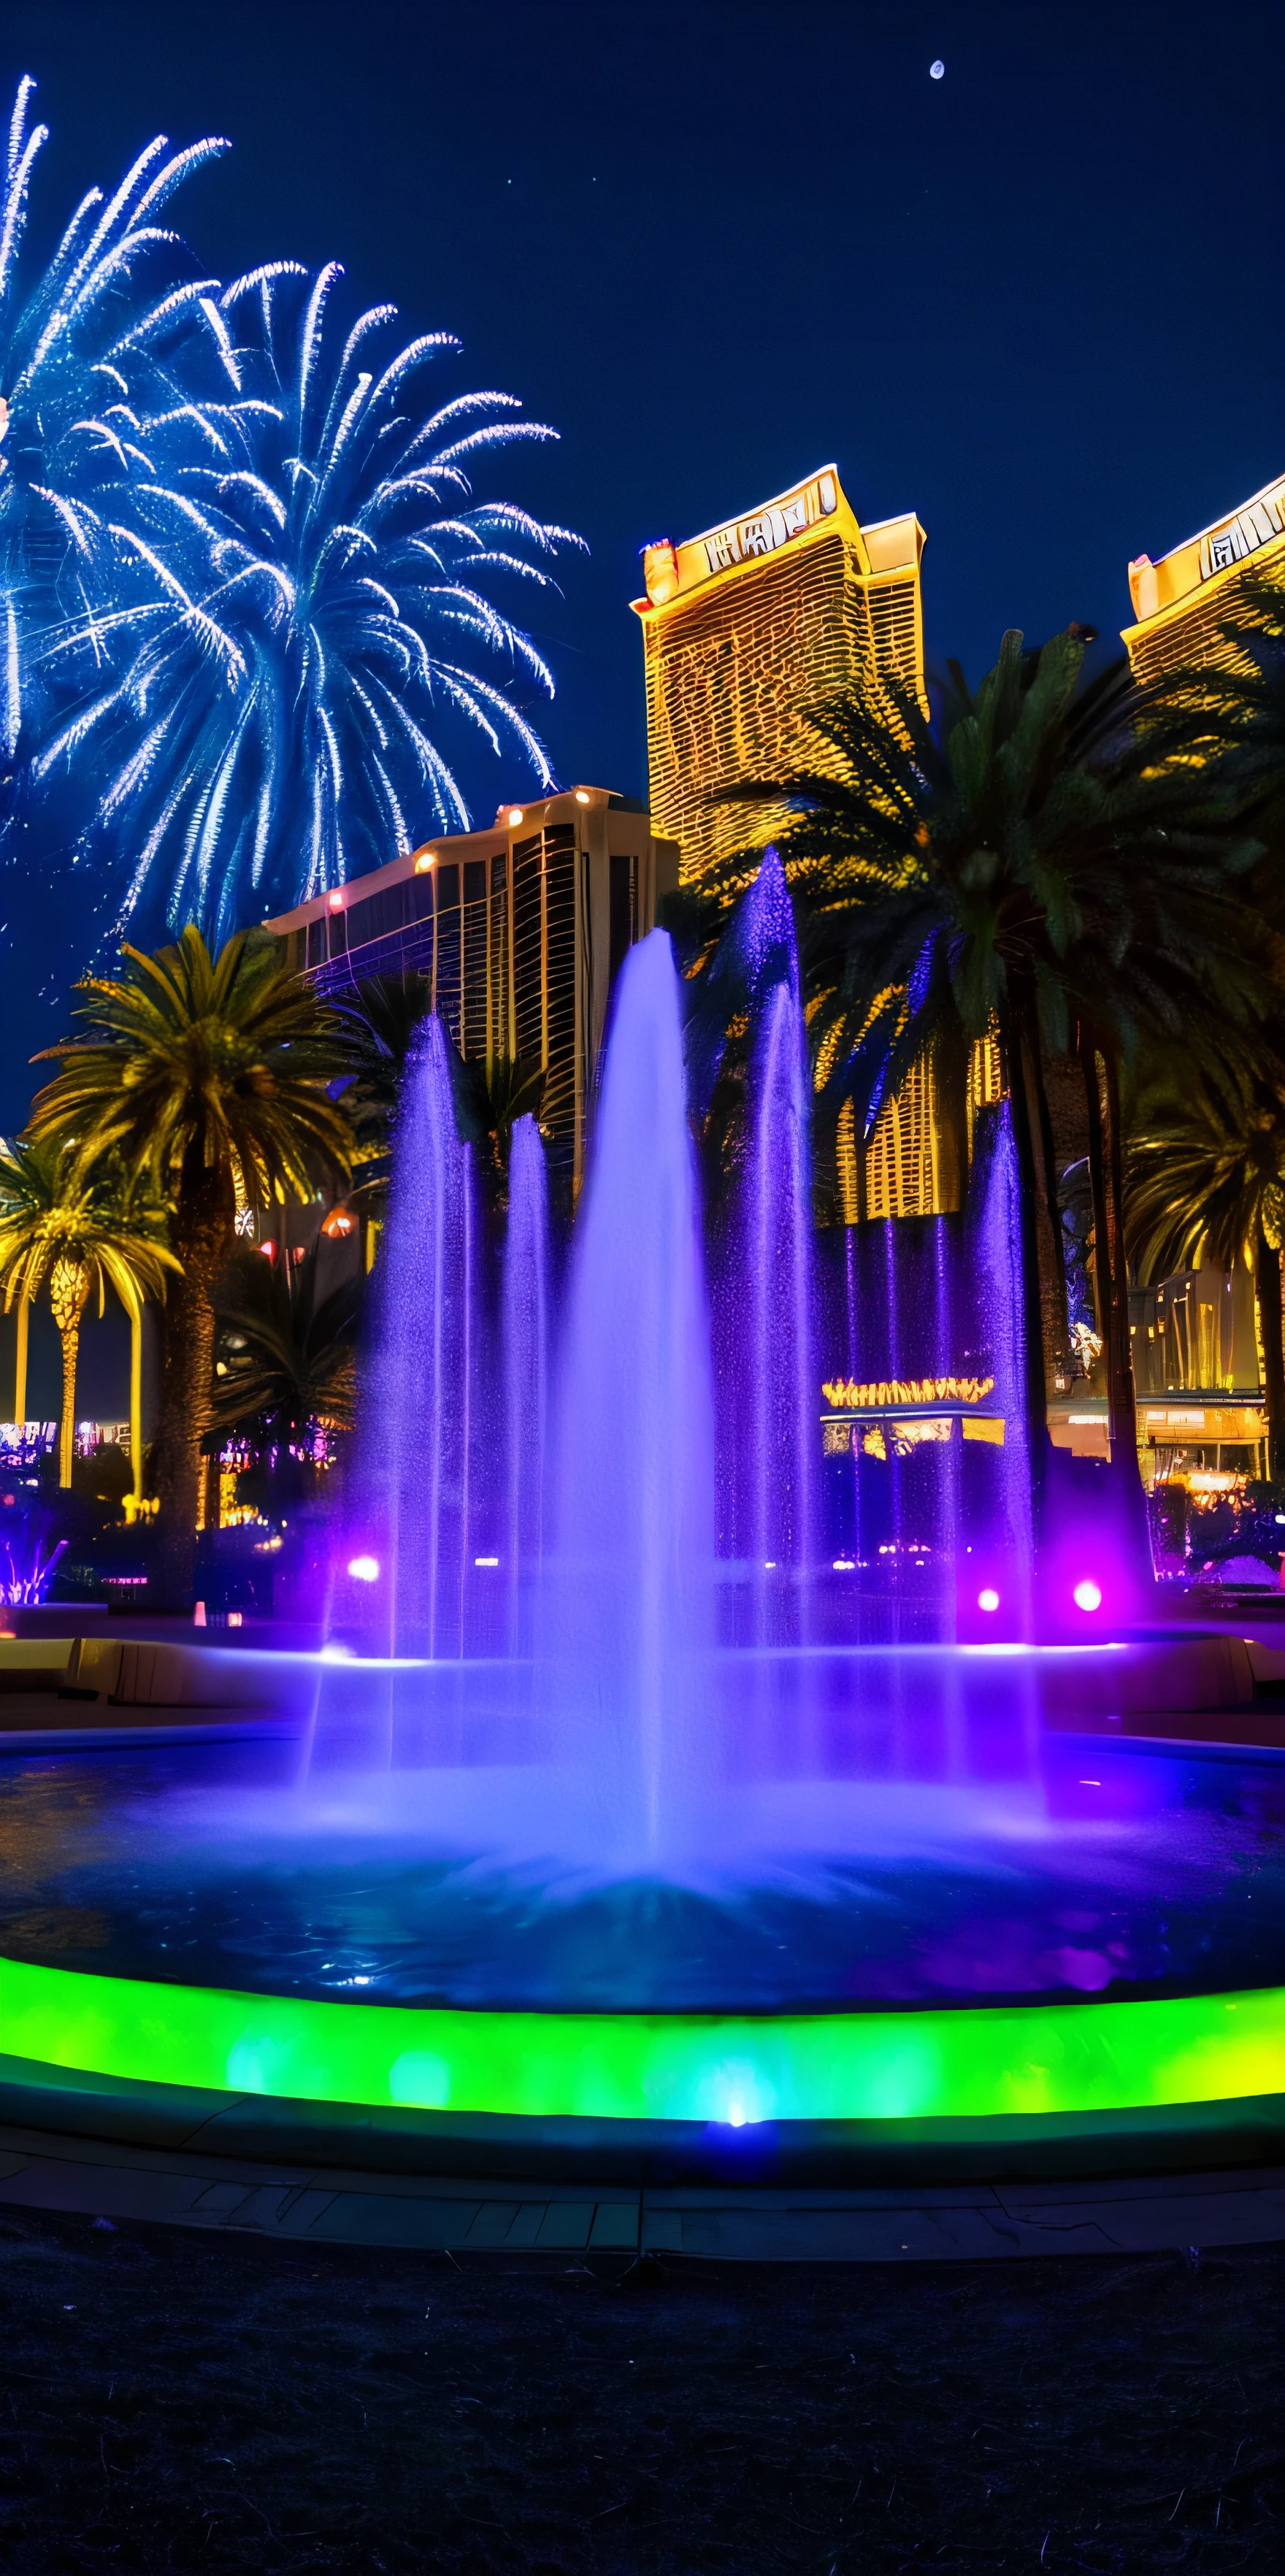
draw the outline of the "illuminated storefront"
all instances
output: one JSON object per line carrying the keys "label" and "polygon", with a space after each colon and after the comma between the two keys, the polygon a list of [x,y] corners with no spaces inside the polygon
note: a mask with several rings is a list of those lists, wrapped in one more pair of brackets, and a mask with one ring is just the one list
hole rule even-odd
{"label": "illuminated storefront", "polygon": [[1143,555],[1130,562],[1128,576],[1136,623],[1122,631],[1132,668],[1139,681],[1151,682],[1189,662],[1234,663],[1236,649],[1219,634],[1220,622],[1234,616],[1248,575],[1270,570],[1279,576],[1285,567],[1285,480],[1283,476],[1244,504],[1156,562]]}
{"label": "illuminated storefront", "polygon": [[958,1422],[962,1441],[1004,1446],[1006,1417],[996,1408],[994,1378],[951,1375],[909,1380],[891,1379],[861,1383],[848,1378],[824,1382],[821,1392],[826,1409],[821,1416],[823,1455],[831,1457],[852,1452],[879,1460],[907,1457],[918,1449],[952,1443]]}

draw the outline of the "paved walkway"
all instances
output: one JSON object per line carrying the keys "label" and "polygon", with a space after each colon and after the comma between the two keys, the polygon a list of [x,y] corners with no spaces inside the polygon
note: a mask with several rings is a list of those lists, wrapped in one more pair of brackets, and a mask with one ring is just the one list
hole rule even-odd
{"label": "paved walkway", "polygon": [[1285,2167],[1146,2177],[833,2190],[624,2186],[392,2174],[277,2165],[0,2126],[0,2204],[211,2229],[249,2230],[278,2239],[434,2251],[604,2250],[754,2261],[908,2262],[1223,2247],[1285,2241]]}

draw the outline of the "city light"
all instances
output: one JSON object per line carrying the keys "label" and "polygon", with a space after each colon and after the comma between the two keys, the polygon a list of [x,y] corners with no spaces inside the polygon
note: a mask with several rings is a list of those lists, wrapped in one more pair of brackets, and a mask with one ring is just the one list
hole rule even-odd
{"label": "city light", "polygon": [[588,791],[580,789],[575,792],[575,801],[580,804],[586,806],[591,802]]}
{"label": "city light", "polygon": [[516,827],[521,825],[524,819],[523,809],[513,808],[509,810],[508,820],[510,827]]}
{"label": "city light", "polygon": [[844,1379],[822,1383],[822,1394],[827,1403],[841,1410],[859,1410],[946,1402],[975,1404],[994,1391],[994,1377],[945,1376],[925,1379],[860,1382]]}
{"label": "city light", "polygon": [[1101,1605],[1102,1597],[1100,1586],[1090,1578],[1085,1578],[1076,1584],[1072,1596],[1076,1606],[1084,1613],[1094,1613]]}
{"label": "city light", "polygon": [[437,854],[433,851],[424,851],[415,859],[415,873],[422,873],[430,872],[435,864]]}
{"label": "city light", "polygon": [[342,911],[342,894],[336,890],[330,893],[328,900],[330,912],[336,912]]}
{"label": "city light", "polygon": [[350,1577],[362,1582],[371,1583],[378,1579],[380,1572],[379,1562],[373,1555],[363,1554],[355,1557],[349,1562],[347,1570]]}
{"label": "city light", "polygon": [[982,1588],[978,1596],[978,1608],[986,1613],[991,1614],[997,1611],[1000,1605],[1000,1597],[997,1590],[990,1586]]}

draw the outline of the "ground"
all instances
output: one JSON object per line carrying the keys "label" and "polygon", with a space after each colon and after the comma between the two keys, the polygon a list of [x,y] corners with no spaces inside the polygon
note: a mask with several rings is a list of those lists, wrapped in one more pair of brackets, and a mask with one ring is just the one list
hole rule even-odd
{"label": "ground", "polygon": [[1250,2571],[1275,2576],[1285,2563],[1284,2248],[964,2265],[781,2267],[378,2255],[26,2214],[0,2216],[0,2566],[21,2576],[120,2568],[132,2576],[182,2576],[185,2570],[522,2572],[522,2576],[832,2576],[900,2570]]}

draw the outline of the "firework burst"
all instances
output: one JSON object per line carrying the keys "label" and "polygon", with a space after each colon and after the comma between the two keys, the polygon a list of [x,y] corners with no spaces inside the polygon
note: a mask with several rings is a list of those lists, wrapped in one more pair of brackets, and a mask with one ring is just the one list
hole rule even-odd
{"label": "firework burst", "polygon": [[550,784],[553,773],[522,701],[553,686],[542,656],[499,602],[519,585],[551,588],[557,550],[580,541],[505,501],[474,499],[472,475],[495,450],[556,433],[522,419],[512,396],[466,392],[429,408],[420,391],[458,343],[441,332],[398,343],[392,306],[365,311],[341,339],[326,327],[337,264],[312,277],[290,263],[271,263],[222,290],[198,391],[139,419],[151,469],[132,478],[128,512],[110,525],[117,561],[117,605],[62,632],[47,662],[74,701],[35,762],[38,777],[92,754],[99,793],[83,842],[96,857],[128,852],[117,926],[162,888],[170,923],[197,917],[219,938],[234,922],[285,907],[409,849],[435,829],[468,827],[469,809],[445,746],[469,729]]}
{"label": "firework burst", "polygon": [[8,134],[0,208],[0,742],[10,762],[37,736],[46,705],[41,668],[48,639],[70,616],[89,627],[118,587],[117,545],[109,529],[134,481],[148,470],[138,411],[179,401],[183,368],[215,326],[217,281],[196,278],[181,238],[161,220],[174,193],[195,170],[229,148],[221,138],[207,138],[175,154],[158,135],[138,157],[111,196],[95,186],[80,201],[48,265],[32,279],[25,274],[22,252],[32,172],[49,130],[28,122],[35,82],[25,77],[19,84]]}

